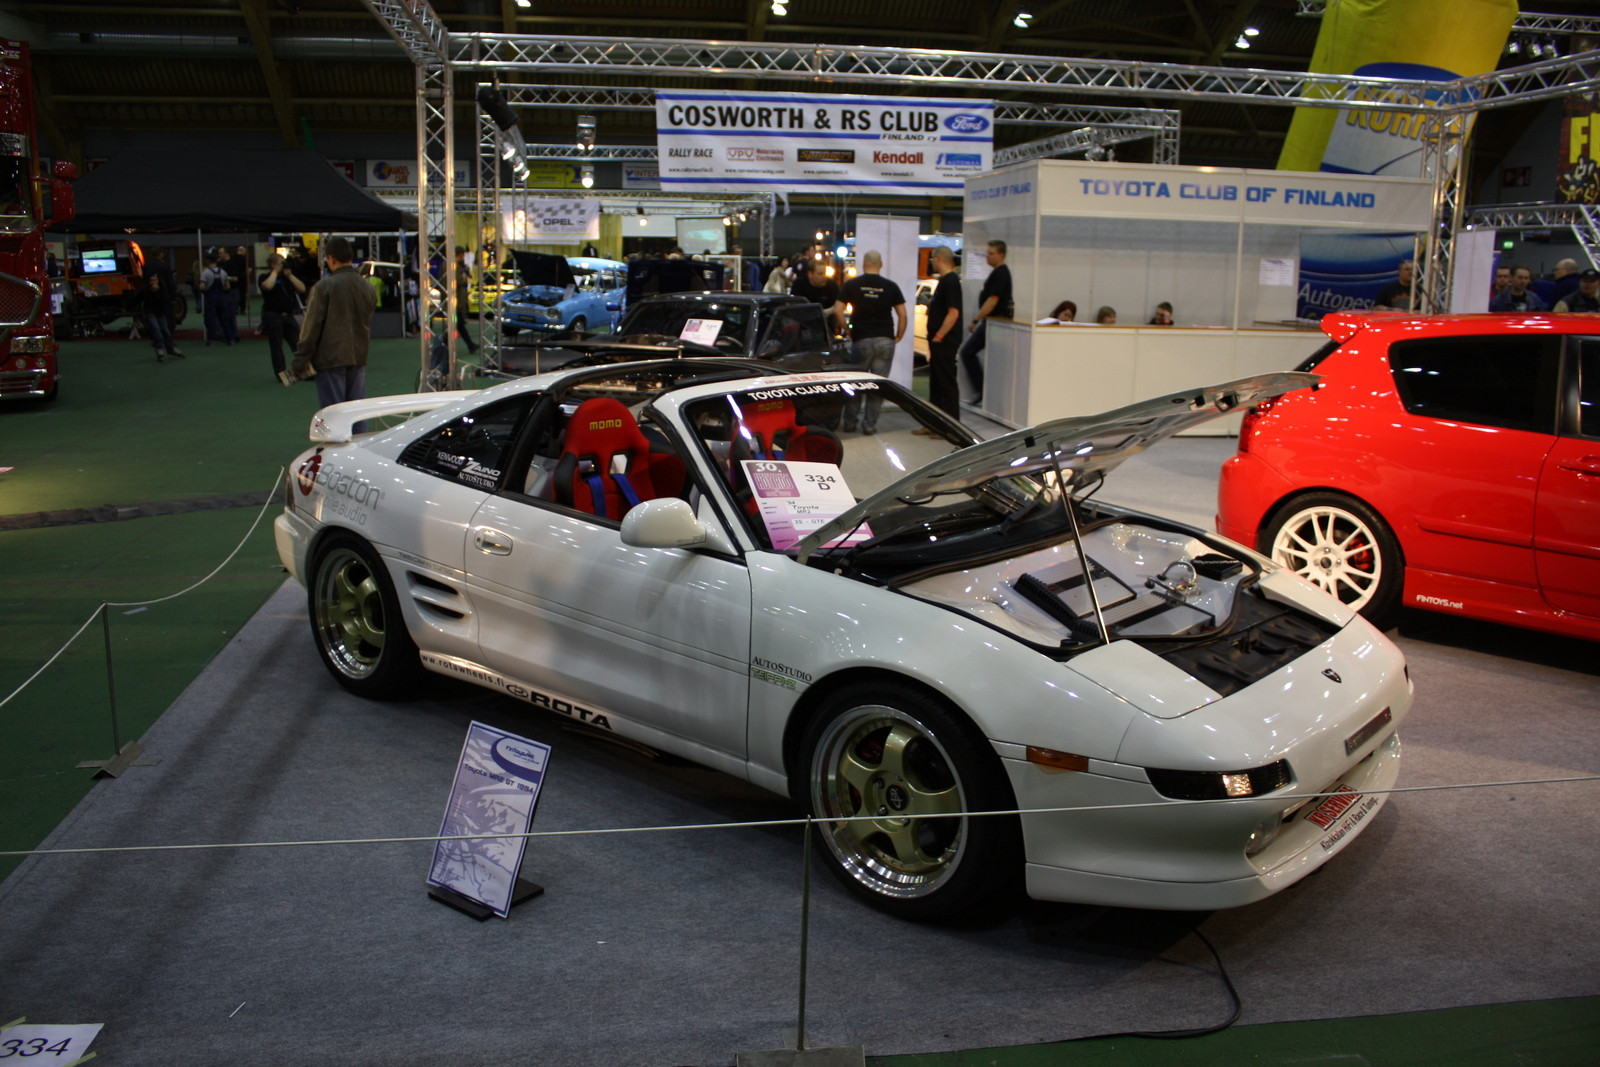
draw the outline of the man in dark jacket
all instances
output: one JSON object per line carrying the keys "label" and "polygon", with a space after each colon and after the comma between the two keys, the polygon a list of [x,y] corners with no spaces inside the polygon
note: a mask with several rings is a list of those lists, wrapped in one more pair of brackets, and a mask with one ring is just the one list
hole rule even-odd
{"label": "man in dark jacket", "polygon": [[[291,367],[294,378],[305,378],[314,370],[320,406],[365,398],[365,376],[370,338],[370,322],[377,301],[375,290],[352,266],[353,252],[348,239],[331,236],[324,246],[327,263],[331,272],[312,288]],[[355,432],[364,432],[364,424],[358,423]]]}

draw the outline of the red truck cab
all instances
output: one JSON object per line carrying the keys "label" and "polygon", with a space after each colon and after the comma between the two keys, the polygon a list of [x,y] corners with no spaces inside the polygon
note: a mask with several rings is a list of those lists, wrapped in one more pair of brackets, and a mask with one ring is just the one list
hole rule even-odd
{"label": "red truck cab", "polygon": [[30,52],[27,43],[0,38],[0,399],[54,399],[59,387],[57,353],[42,231],[46,224],[68,222],[74,213],[70,182],[77,174],[71,163],[56,162],[51,175],[45,175],[36,134]]}

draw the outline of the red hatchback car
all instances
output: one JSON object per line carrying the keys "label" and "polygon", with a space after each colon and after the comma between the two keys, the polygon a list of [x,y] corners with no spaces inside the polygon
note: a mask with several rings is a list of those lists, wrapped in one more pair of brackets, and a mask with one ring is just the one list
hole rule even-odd
{"label": "red hatchback car", "polygon": [[1402,605],[1600,640],[1600,315],[1465,315],[1441,316],[1331,314],[1321,322],[1331,341],[1298,367],[1324,376],[1317,387],[1285,395],[1246,414],[1237,451],[1222,467],[1216,524],[1220,534],[1260,549],[1381,625],[1389,625]]}

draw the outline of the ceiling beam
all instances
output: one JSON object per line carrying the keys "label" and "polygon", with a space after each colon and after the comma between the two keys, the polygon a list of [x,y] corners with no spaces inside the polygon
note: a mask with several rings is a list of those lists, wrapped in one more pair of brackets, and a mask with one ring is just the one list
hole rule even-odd
{"label": "ceiling beam", "polygon": [[285,147],[294,149],[298,142],[293,102],[281,75],[274,55],[268,17],[265,8],[266,0],[241,0],[240,5],[256,55]]}

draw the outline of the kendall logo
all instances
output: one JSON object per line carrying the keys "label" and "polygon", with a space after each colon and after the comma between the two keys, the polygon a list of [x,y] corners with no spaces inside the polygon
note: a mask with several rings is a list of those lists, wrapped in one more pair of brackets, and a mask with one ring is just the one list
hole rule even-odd
{"label": "kendall logo", "polygon": [[947,129],[959,133],[979,133],[989,128],[990,124],[989,120],[979,115],[962,113],[950,116],[943,122]]}
{"label": "kendall logo", "polygon": [[889,152],[873,151],[873,162],[877,164],[919,165],[923,163],[923,154],[919,152]]}

